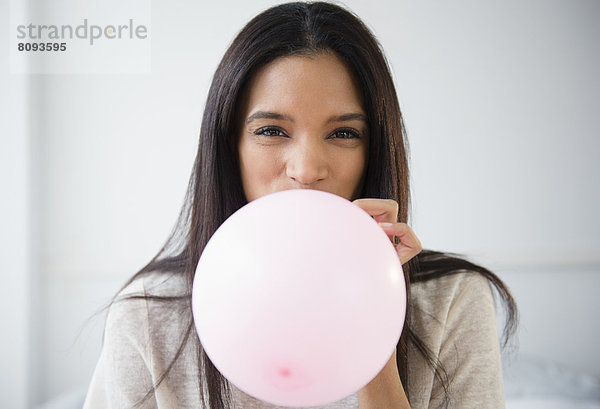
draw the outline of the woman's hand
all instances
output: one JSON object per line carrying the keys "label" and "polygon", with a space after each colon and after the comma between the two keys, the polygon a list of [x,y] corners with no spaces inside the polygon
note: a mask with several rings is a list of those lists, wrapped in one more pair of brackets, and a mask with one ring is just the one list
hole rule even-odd
{"label": "woman's hand", "polygon": [[[419,240],[411,228],[405,223],[397,223],[398,209],[398,203],[390,199],[357,199],[352,202],[363,209],[377,221],[381,227],[388,235],[393,243],[401,263],[404,264],[421,252],[422,246]],[[399,243],[395,244],[394,237],[398,237]]]}
{"label": "woman's hand", "polygon": [[[385,199],[358,199],[352,202],[360,207],[375,219],[390,238],[395,248],[401,263],[404,264],[417,255],[422,249],[422,245],[410,227],[405,223],[397,223],[398,203],[393,200]],[[358,392],[359,407],[363,409],[380,408],[388,408],[411,409],[399,376],[396,360],[396,352],[395,350],[385,366],[373,380]],[[394,237],[398,237],[399,243],[395,243]]]}
{"label": "woman's hand", "polygon": [[387,363],[377,376],[357,392],[359,409],[379,409],[383,408],[390,409],[411,409],[399,376],[398,368],[396,362],[396,352],[395,350]]}

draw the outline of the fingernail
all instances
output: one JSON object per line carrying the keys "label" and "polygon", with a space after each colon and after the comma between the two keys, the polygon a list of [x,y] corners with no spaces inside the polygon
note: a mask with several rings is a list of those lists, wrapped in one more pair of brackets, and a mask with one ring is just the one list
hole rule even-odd
{"label": "fingernail", "polygon": [[387,222],[381,222],[378,224],[382,227],[390,227],[394,224]]}

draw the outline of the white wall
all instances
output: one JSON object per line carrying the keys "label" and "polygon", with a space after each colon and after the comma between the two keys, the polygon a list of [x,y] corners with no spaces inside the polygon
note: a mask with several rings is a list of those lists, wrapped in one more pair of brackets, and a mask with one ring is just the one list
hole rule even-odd
{"label": "white wall", "polygon": [[[594,347],[600,330],[590,311],[599,310],[592,289],[598,287],[600,264],[598,155],[600,53],[598,49],[600,3],[593,1],[506,1],[500,2],[454,1],[450,2],[362,1],[346,1],[378,35],[392,65],[412,147],[414,228],[426,247],[466,253],[496,269],[514,290],[523,313],[522,349],[558,360],[600,376],[600,362]],[[3,238],[3,248],[18,256],[16,267],[1,267],[15,291],[8,304],[24,306],[13,327],[21,340],[29,338],[34,366],[26,383],[33,404],[76,387],[86,387],[99,351],[102,315],[81,329],[84,321],[103,305],[125,279],[145,264],[159,249],[176,218],[193,161],[204,101],[210,80],[222,53],[241,26],[261,9],[275,2],[222,1],[208,6],[192,1],[179,2],[153,1],[151,30],[152,74],[104,75],[32,75],[17,77],[2,69],[2,114],[10,121],[12,132],[2,134],[2,152],[14,162],[2,160],[3,190],[16,199],[1,213],[18,232],[16,240]],[[27,357],[22,343],[3,339],[0,349],[19,352],[9,357],[16,363]],[[27,260],[34,260],[30,286],[26,278]],[[29,223],[34,234],[29,245],[24,244]],[[19,322],[33,322],[31,335]],[[29,128],[23,125],[24,111],[30,113]],[[21,213],[31,205],[33,219]],[[36,296],[28,305],[24,302],[30,294]],[[27,186],[36,187],[30,196]]]}
{"label": "white wall", "polygon": [[[0,320],[2,327],[0,337],[0,360],[2,368],[0,372],[0,407],[23,409],[28,405],[28,383],[31,362],[29,355],[31,303],[29,298],[34,284],[31,279],[31,271],[33,266],[31,241],[30,204],[32,196],[30,167],[31,163],[31,148],[28,130],[30,91],[27,77],[21,76],[11,77],[7,75],[9,56],[6,40],[8,36],[9,2],[0,2],[1,25],[0,30],[0,65],[2,72],[0,76],[0,280]],[[13,13],[24,13],[24,7],[15,7]]]}
{"label": "white wall", "polygon": [[[568,269],[559,268],[555,269],[549,268],[515,267],[502,271],[502,277],[518,302],[521,315],[519,331],[518,354],[529,360],[544,360],[563,364],[568,367],[598,376],[600,372],[600,359],[597,353],[597,346],[600,339],[600,324],[596,313],[600,310],[600,299],[597,294],[600,287],[600,272],[597,268],[591,269],[572,267]],[[509,362],[518,361],[519,356],[507,355]]]}
{"label": "white wall", "polygon": [[599,2],[527,1],[492,2],[452,1],[407,8],[407,13],[398,12],[403,33],[391,39],[389,46],[395,50],[392,58],[412,142],[416,220],[416,226],[430,246],[488,254],[504,264],[598,264],[600,244],[600,219],[596,211],[600,206],[600,191],[594,181],[599,169],[596,154],[600,149],[598,106],[600,54],[594,43],[599,38],[600,30],[595,22],[600,15]]}

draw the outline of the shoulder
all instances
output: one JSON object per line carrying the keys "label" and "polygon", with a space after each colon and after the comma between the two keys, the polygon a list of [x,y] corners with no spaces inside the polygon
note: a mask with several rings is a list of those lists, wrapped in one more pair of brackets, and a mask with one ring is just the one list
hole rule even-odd
{"label": "shoulder", "polygon": [[411,284],[411,305],[416,309],[440,317],[449,314],[458,305],[478,302],[486,304],[493,303],[493,294],[488,279],[479,273],[471,271],[462,271]]}
{"label": "shoulder", "polygon": [[494,298],[490,283],[486,277],[476,272],[465,271],[445,275],[412,285],[410,296],[410,313],[409,317],[411,326],[415,332],[429,347],[433,351],[440,353],[443,348],[454,348],[455,343],[460,343],[464,345],[481,340],[485,343],[491,342],[498,343]]}
{"label": "shoulder", "polygon": [[[411,285],[411,326],[419,338],[442,364],[449,398],[453,401],[452,407],[467,407],[492,408],[503,407],[500,353],[493,293],[488,278],[477,272],[465,271],[445,275]],[[412,387],[412,395],[425,399],[414,407],[447,407],[444,398],[446,389],[434,375],[430,367],[412,344],[409,348],[410,363],[413,367],[409,383]]]}
{"label": "shoulder", "polygon": [[[164,321],[165,316],[176,314],[188,308],[186,283],[185,278],[177,274],[166,272],[152,272],[138,277],[119,292],[110,306],[106,321],[105,338],[126,338],[137,343],[147,339],[159,322]],[[170,329],[178,329],[172,327],[178,325],[178,320],[170,320],[163,323],[164,327]],[[181,297],[181,300],[170,300],[164,297]]]}
{"label": "shoulder", "polygon": [[[182,296],[182,301],[165,298],[186,295],[185,278],[169,273],[150,273],[136,278],[117,294],[110,306],[106,321],[102,351],[89,389],[85,408],[99,407],[132,407],[143,398],[147,392],[154,389],[155,380],[161,376],[173,361],[181,344],[181,338],[189,324],[188,315],[180,313],[187,304],[187,300]],[[177,389],[166,380],[156,391],[155,397],[148,401],[143,407],[153,407],[163,400],[172,399],[169,391]],[[174,370],[176,380],[184,379],[187,374],[197,374],[193,367],[181,369],[177,364]]]}
{"label": "shoulder", "polygon": [[111,305],[111,312],[120,313],[132,310],[134,311],[147,304],[148,300],[153,299],[180,297],[185,297],[190,295],[186,285],[185,277],[179,274],[168,272],[150,272],[136,278],[122,289],[118,292]]}
{"label": "shoulder", "polygon": [[119,292],[119,296],[124,296],[140,294],[156,296],[173,296],[184,295],[186,288],[186,280],[184,276],[178,273],[165,271],[156,271],[143,274],[136,278],[132,282]]}

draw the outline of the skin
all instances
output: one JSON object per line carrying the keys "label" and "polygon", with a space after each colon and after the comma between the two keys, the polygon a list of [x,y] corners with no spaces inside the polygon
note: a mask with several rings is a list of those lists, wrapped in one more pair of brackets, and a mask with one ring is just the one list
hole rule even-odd
{"label": "skin", "polygon": [[[367,162],[369,143],[369,131],[361,94],[345,64],[334,53],[321,53],[316,55],[282,57],[265,66],[254,75],[244,93],[240,107],[238,149],[243,187],[248,201],[282,190],[293,189],[315,189],[329,192],[351,200],[374,218],[391,239],[397,237],[399,242],[395,247],[400,260],[403,265],[423,249],[418,239],[408,224],[397,222],[398,204],[394,200],[357,198],[362,188]],[[358,392],[359,408],[410,408],[400,380],[394,351],[387,364],[375,378]]]}
{"label": "skin", "polygon": [[[280,58],[258,72],[251,81],[243,98],[241,131],[238,146],[243,186],[248,201],[276,191],[299,188],[327,191],[349,199],[357,197],[362,185],[362,176],[366,167],[368,147],[368,128],[360,96],[345,66],[333,55],[325,54],[317,56]],[[339,118],[344,115],[353,115],[353,119]]]}

